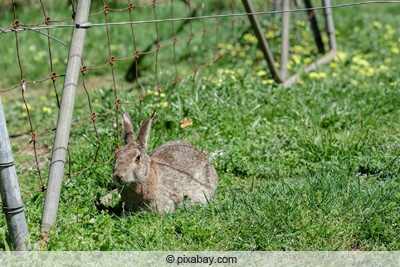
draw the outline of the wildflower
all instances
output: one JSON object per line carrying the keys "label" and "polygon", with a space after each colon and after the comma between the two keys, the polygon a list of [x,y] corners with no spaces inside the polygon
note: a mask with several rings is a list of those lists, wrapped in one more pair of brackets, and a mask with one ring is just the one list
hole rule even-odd
{"label": "wildflower", "polygon": [[222,86],[223,81],[220,77],[219,79],[215,81],[215,83],[218,87]]}
{"label": "wildflower", "polygon": [[388,66],[384,65],[380,65],[379,70],[382,71],[387,71],[389,69]]}
{"label": "wildflower", "polygon": [[318,79],[319,77],[318,73],[314,72],[310,72],[309,75],[310,78],[314,79]]}
{"label": "wildflower", "polygon": [[319,72],[321,73],[315,72],[310,72],[309,75],[310,78],[316,80],[318,80],[326,78],[326,73]]}
{"label": "wildflower", "polygon": [[263,70],[261,70],[257,72],[257,76],[261,77],[267,75],[267,72]]}
{"label": "wildflower", "polygon": [[217,47],[218,45],[218,48],[224,48],[227,46],[223,43],[218,43]]}
{"label": "wildflower", "polygon": [[249,33],[247,33],[243,36],[244,40],[245,40],[251,43],[256,43],[258,42],[257,38],[253,35]]}
{"label": "wildflower", "polygon": [[378,21],[374,21],[373,23],[373,27],[377,29],[378,29],[382,28],[382,24],[379,22]]}
{"label": "wildflower", "polygon": [[332,69],[338,68],[337,67],[338,65],[336,64],[338,63],[332,62],[331,61],[330,66]]}
{"label": "wildflower", "polygon": [[236,73],[232,70],[230,69],[226,69],[224,70],[226,74],[234,74]]}
{"label": "wildflower", "polygon": [[235,49],[233,48],[235,47],[231,44],[227,44],[226,47],[226,49],[231,50]]}
{"label": "wildflower", "polygon": [[164,107],[162,108],[168,107],[168,102],[161,102],[157,104],[157,107]]}
{"label": "wildflower", "polygon": [[348,55],[344,52],[338,51],[336,57],[335,55],[335,59],[334,60],[338,62],[338,61],[342,61],[342,62],[346,60],[347,56]]}
{"label": "wildflower", "polygon": [[296,25],[302,27],[304,27],[306,23],[304,23],[306,22],[302,20],[298,20],[297,22],[296,20]]}
{"label": "wildflower", "polygon": [[268,80],[263,80],[262,83],[264,85],[269,84],[273,84],[274,82],[274,80],[272,79],[266,79]]}
{"label": "wildflower", "polygon": [[243,74],[244,73],[244,69],[243,68],[239,68],[235,71],[239,74]]}
{"label": "wildflower", "polygon": [[295,64],[300,64],[301,62],[301,56],[297,54],[296,54],[292,56],[292,60],[293,60]]}
{"label": "wildflower", "polygon": [[249,59],[246,59],[245,61],[246,65],[253,65],[253,61]]}
{"label": "wildflower", "polygon": [[53,113],[52,112],[51,108],[47,107],[43,107],[42,109],[43,113],[49,114]]}
{"label": "wildflower", "polygon": [[266,35],[264,36],[268,39],[273,38],[275,37],[275,33],[272,31],[268,31]]}
{"label": "wildflower", "polygon": [[387,24],[386,23],[385,28],[387,31],[385,36],[390,37],[394,35],[395,34],[395,30],[393,29],[391,25]]}
{"label": "wildflower", "polygon": [[399,52],[399,48],[396,47],[392,47],[391,50],[392,53],[395,54],[399,54],[400,50]]}
{"label": "wildflower", "polygon": [[44,51],[41,51],[38,53],[37,54],[34,58],[35,61],[39,61],[43,60],[43,59],[46,54]]}
{"label": "wildflower", "polygon": [[110,47],[111,51],[114,51],[118,49],[118,46],[113,44],[111,44]]}
{"label": "wildflower", "polygon": [[364,59],[363,59],[359,56],[354,56],[352,60],[352,61],[358,65],[362,66],[363,67],[370,67],[370,63]]}

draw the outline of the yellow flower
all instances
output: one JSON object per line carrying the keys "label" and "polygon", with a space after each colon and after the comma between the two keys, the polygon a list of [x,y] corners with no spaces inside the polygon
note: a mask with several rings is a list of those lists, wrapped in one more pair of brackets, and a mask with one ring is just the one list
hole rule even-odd
{"label": "yellow flower", "polygon": [[52,60],[52,64],[56,64],[60,61],[59,58],[53,58]]}
{"label": "yellow flower", "polygon": [[227,46],[223,43],[218,43],[217,47],[218,45],[218,48],[224,48]]}
{"label": "yellow flower", "polygon": [[160,102],[162,103],[158,103],[157,106],[158,107],[168,107],[168,102]]}
{"label": "yellow flower", "polygon": [[308,57],[304,59],[304,63],[306,63],[307,64],[312,62],[312,58]]}
{"label": "yellow flower", "polygon": [[47,107],[43,107],[42,109],[43,113],[51,114],[52,112],[51,108]]}
{"label": "yellow flower", "polygon": [[382,28],[382,24],[380,22],[376,21],[374,21],[373,24],[374,27],[378,29]]}
{"label": "yellow flower", "polygon": [[242,68],[240,68],[236,70],[238,74],[243,74],[244,73],[244,69]]}
{"label": "yellow flower", "polygon": [[266,79],[268,80],[263,80],[262,83],[264,85],[269,84],[273,84],[274,82],[274,80],[272,79]]}
{"label": "yellow flower", "polygon": [[235,74],[235,72],[233,70],[229,69],[224,69],[225,73],[228,74]]}
{"label": "yellow flower", "polygon": [[293,52],[298,53],[304,53],[304,49],[303,46],[298,45],[294,45],[290,50]]}
{"label": "yellow flower", "polygon": [[264,36],[268,39],[273,38],[275,37],[275,33],[272,31],[268,31],[266,35]]}
{"label": "yellow flower", "polygon": [[338,50],[336,57],[335,55],[335,59],[333,60],[338,61],[345,61],[347,58],[347,54],[343,52],[339,51]]}
{"label": "yellow flower", "polygon": [[292,56],[292,60],[293,60],[295,64],[300,64],[301,62],[301,56],[297,54],[296,54]]}
{"label": "yellow flower", "polygon": [[302,20],[298,20],[297,22],[296,20],[296,25],[299,26],[304,27],[306,23],[304,23],[306,22]]}
{"label": "yellow flower", "polygon": [[321,73],[315,72],[310,72],[309,75],[310,78],[313,79],[318,80],[326,78],[326,73],[319,72]]}
{"label": "yellow flower", "polygon": [[257,76],[261,77],[267,75],[267,72],[263,70],[261,70],[257,72]]}
{"label": "yellow flower", "polygon": [[355,63],[359,65],[367,68],[370,67],[370,63],[364,59],[362,59],[362,58],[358,56],[354,56],[352,60]]}
{"label": "yellow flower", "polygon": [[385,65],[380,65],[379,70],[383,71],[387,71],[389,68]]}
{"label": "yellow flower", "polygon": [[396,47],[392,47],[391,50],[392,53],[395,54],[399,54],[400,50],[399,52],[399,48]]}
{"label": "yellow flower", "polygon": [[244,40],[245,40],[251,43],[256,43],[258,42],[257,38],[253,35],[249,33],[247,33],[243,36]]}
{"label": "yellow flower", "polygon": [[319,77],[318,73],[314,72],[310,72],[309,75],[310,78],[314,79],[318,79]]}

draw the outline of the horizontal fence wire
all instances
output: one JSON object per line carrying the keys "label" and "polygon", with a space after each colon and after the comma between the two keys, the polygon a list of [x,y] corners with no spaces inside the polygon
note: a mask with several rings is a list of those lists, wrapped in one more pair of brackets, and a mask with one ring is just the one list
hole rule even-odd
{"label": "horizontal fence wire", "polygon": [[[249,15],[270,15],[286,13],[292,13],[303,12],[312,10],[313,11],[322,10],[328,8],[334,9],[338,8],[342,8],[355,6],[377,4],[396,4],[400,3],[400,1],[392,0],[394,1],[371,1],[357,2],[345,4],[340,4],[332,5],[324,7],[324,6],[308,8],[302,8],[285,10],[267,11],[263,11],[248,13],[239,13],[214,15],[194,17],[186,17],[166,19],[153,20],[127,21],[123,22],[105,23],[94,23],[86,24],[82,27],[97,27],[133,24],[138,24],[162,22],[181,21],[189,20],[210,19],[229,17],[246,17]],[[0,34],[3,33],[15,32],[20,31],[31,30],[35,31],[45,29],[55,29],[77,27],[81,27],[80,24],[74,24],[72,25],[64,25],[42,26],[34,28],[27,27],[11,28],[0,28]],[[120,11],[129,10],[135,8],[144,8],[152,5],[144,6],[135,6],[131,5],[124,9],[120,9],[116,10],[110,9],[107,11]],[[36,25],[39,26],[40,24]]]}

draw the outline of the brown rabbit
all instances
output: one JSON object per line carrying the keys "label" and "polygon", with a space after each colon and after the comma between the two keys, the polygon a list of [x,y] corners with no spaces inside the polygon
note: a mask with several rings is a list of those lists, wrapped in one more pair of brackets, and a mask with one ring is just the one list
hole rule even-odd
{"label": "brown rabbit", "polygon": [[214,168],[208,161],[205,154],[198,149],[183,141],[175,141],[166,143],[156,149],[148,155],[146,151],[152,121],[155,115],[155,112],[147,119],[140,129],[136,140],[134,134],[131,119],[127,112],[122,113],[125,146],[115,153],[116,160],[113,177],[118,186],[122,201],[126,210],[136,211],[146,207],[157,212],[162,215],[166,212],[174,212],[183,202],[186,195],[193,203],[205,203],[213,197],[218,183],[218,177]]}

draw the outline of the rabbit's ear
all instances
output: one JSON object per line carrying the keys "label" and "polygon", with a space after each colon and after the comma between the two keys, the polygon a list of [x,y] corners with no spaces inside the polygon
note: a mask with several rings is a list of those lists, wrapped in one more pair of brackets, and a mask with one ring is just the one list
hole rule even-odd
{"label": "rabbit's ear", "polygon": [[122,115],[123,125],[124,135],[124,139],[125,145],[133,144],[135,141],[135,136],[133,130],[131,119],[128,113],[127,112],[123,112]]}
{"label": "rabbit's ear", "polygon": [[139,142],[142,144],[144,149],[148,148],[147,147],[147,143],[150,131],[151,125],[152,125],[152,121],[156,114],[155,110],[152,115],[147,119],[140,129],[137,140]]}

